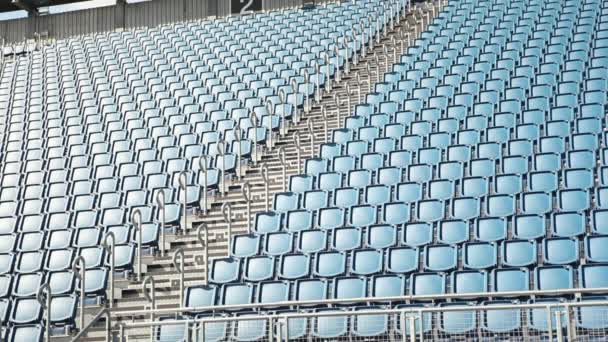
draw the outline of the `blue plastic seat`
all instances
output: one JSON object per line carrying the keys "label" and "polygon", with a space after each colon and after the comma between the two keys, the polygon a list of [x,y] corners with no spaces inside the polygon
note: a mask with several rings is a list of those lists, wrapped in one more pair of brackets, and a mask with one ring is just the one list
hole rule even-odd
{"label": "blue plastic seat", "polygon": [[345,228],[338,228],[333,231],[332,238],[332,248],[338,251],[345,251],[357,249],[361,247],[362,241],[361,243],[362,235],[361,230],[358,228],[343,227]]}
{"label": "blue plastic seat", "polygon": [[315,276],[322,277],[332,277],[339,276],[345,274],[346,270],[346,254],[339,252],[320,252],[315,255],[313,272]]}
{"label": "blue plastic seat", "polygon": [[451,288],[453,293],[483,293],[488,291],[488,277],[486,272],[480,271],[456,271],[451,273]]}
{"label": "blue plastic seat", "polygon": [[551,290],[572,288],[574,285],[574,275],[572,268],[568,266],[542,266],[535,269],[535,288],[538,290]]}
{"label": "blue plastic seat", "polygon": [[298,254],[287,254],[282,256],[279,261],[279,265],[278,276],[284,279],[297,279],[308,276],[310,272],[310,257],[306,255]]}
{"label": "blue plastic seat", "polygon": [[552,226],[552,231],[556,236],[565,237],[571,237],[581,235],[585,233],[585,228],[586,216],[583,214],[575,212],[562,212],[558,213],[553,213],[551,222]]}
{"label": "blue plastic seat", "polygon": [[569,238],[550,238],[548,239],[544,239],[542,244],[543,248],[543,254],[544,262],[547,264],[561,265],[575,263],[579,260],[579,246],[578,240]]}
{"label": "blue plastic seat", "polygon": [[503,265],[510,267],[521,267],[533,265],[537,264],[537,247],[535,241],[517,240],[509,240],[504,242],[501,247],[501,256]]}
{"label": "blue plastic seat", "polygon": [[444,274],[440,273],[433,273],[429,272],[427,273],[415,273],[410,275],[409,284],[409,291],[410,295],[433,295],[442,294],[446,293],[446,279]]}
{"label": "blue plastic seat", "polygon": [[602,288],[607,286],[608,282],[608,264],[594,264],[592,265],[582,265],[579,269],[579,286],[583,288]]}
{"label": "blue plastic seat", "polygon": [[363,298],[367,297],[367,282],[365,278],[353,277],[339,277],[334,279],[333,286],[333,299],[352,299]]}
{"label": "blue plastic seat", "polygon": [[213,283],[220,283],[220,284],[233,282],[238,281],[240,276],[241,264],[239,260],[232,258],[226,258],[222,259],[216,259],[212,261],[209,274],[209,281]]}
{"label": "blue plastic seat", "polygon": [[492,272],[491,289],[495,292],[523,291],[527,291],[530,289],[529,280],[529,273],[527,269],[513,268],[506,268],[502,269],[494,269]]}

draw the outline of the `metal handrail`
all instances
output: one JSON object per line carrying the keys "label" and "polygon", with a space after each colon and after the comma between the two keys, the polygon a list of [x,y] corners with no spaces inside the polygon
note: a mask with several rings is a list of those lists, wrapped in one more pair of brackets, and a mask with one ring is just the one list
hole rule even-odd
{"label": "metal handrail", "polygon": [[180,189],[183,193],[183,225],[182,230],[181,228],[182,233],[187,233],[188,229],[187,223],[187,219],[188,213],[187,215],[188,198],[187,193],[188,195],[188,190],[187,177],[188,171],[182,171],[179,173],[178,180],[180,188]]}
{"label": "metal handrail", "polygon": [[75,276],[80,282],[80,297],[79,299],[80,303],[79,313],[80,325],[81,331],[85,326],[85,317],[84,312],[85,308],[84,306],[84,302],[86,291],[85,286],[86,288],[86,261],[83,256],[79,256],[74,259],[72,266],[72,270]]}
{"label": "metal handrail", "polygon": [[137,270],[136,277],[137,281],[141,281],[142,271],[142,240],[143,230],[141,226],[142,222],[142,214],[140,209],[135,209],[132,214],[131,220],[135,231],[136,231],[138,237],[137,242]]}
{"label": "metal handrail", "polygon": [[[375,309],[340,311],[306,312],[252,315],[248,316],[220,316],[179,320],[167,320],[151,322],[131,322],[121,323],[120,329],[125,327],[134,328],[198,324],[204,327],[206,323],[238,322],[266,321],[289,322],[290,319],[313,319],[321,317],[337,317],[350,316],[348,317],[382,315],[399,316],[401,326],[405,328],[406,318],[410,321],[410,334],[407,338],[411,341],[416,341],[416,332],[422,336],[423,330],[417,332],[415,328],[415,320],[422,318],[424,314],[431,314],[439,312],[481,312],[505,310],[532,310],[545,309],[548,315],[554,312],[557,318],[561,316],[560,311],[551,311],[555,308],[563,308],[569,312],[577,308],[589,307],[608,306],[608,301],[604,300],[592,300],[594,301],[555,303],[517,304],[473,305],[464,305],[440,307],[415,307],[395,309]],[[553,330],[551,326],[553,320],[548,316],[548,331],[551,336]],[[572,336],[570,330],[567,336]],[[407,336],[402,336],[405,341]]]}
{"label": "metal handrail", "polygon": [[281,119],[279,127],[279,134],[282,138],[286,133],[286,122],[285,124],[286,119],[285,115],[286,107],[286,98],[287,96],[285,91],[284,88],[280,88],[278,94],[280,103],[282,107],[281,115]]}
{"label": "metal handrail", "polygon": [[258,120],[256,112],[252,112],[251,119],[252,127],[253,125],[254,134],[252,146],[253,151],[252,152],[252,161],[254,166],[257,166],[258,151],[257,150],[257,140]]}
{"label": "metal handrail", "polygon": [[246,211],[247,229],[249,234],[253,233],[252,232],[252,226],[251,203],[252,199],[251,192],[251,184],[247,181],[245,181],[242,185],[242,194],[246,202]]}
{"label": "metal handrail", "polygon": [[[203,222],[198,226],[197,231],[197,239],[203,248],[203,262],[205,271],[204,282],[204,286],[208,285],[208,276],[209,254],[209,247],[208,228],[207,224]],[[204,231],[204,236],[202,235]]]}
{"label": "metal handrail", "polygon": [[[150,322],[155,322],[155,315],[157,310],[156,305],[155,281],[152,276],[147,276],[144,280],[142,284],[143,294],[145,298],[149,303],[150,307],[147,313],[149,316]],[[154,334],[154,330],[152,326],[150,328],[150,336],[152,337]],[[151,284],[150,292],[148,292],[148,284]]]}
{"label": "metal handrail", "polygon": [[204,155],[199,158],[199,167],[201,171],[202,169],[203,175],[203,192],[202,197],[203,205],[201,205],[203,211],[203,215],[206,215],[208,210],[208,205],[207,201],[208,195],[207,193],[208,189],[208,183],[207,185],[208,179],[208,174],[207,157],[208,156]]}
{"label": "metal handrail", "polygon": [[216,151],[218,155],[222,157],[222,166],[220,172],[220,177],[218,185],[220,195],[223,196],[225,195],[225,191],[226,163],[226,147],[224,143],[224,141],[219,141],[217,142],[216,143]]}
{"label": "metal handrail", "polygon": [[300,174],[301,172],[301,142],[300,135],[299,131],[296,130],[293,135],[293,139],[294,145],[296,149],[296,153],[297,173]]}
{"label": "metal handrail", "polygon": [[269,195],[269,185],[268,164],[264,163],[261,168],[261,174],[264,184],[264,197],[265,211],[268,212],[269,210],[269,204],[270,200]]}
{"label": "metal handrail", "polygon": [[[371,297],[340,299],[313,300],[301,301],[284,301],[272,303],[258,303],[235,305],[223,305],[161,309],[156,312],[160,314],[167,314],[185,312],[224,311],[231,311],[243,309],[261,309],[269,307],[275,308],[280,307],[314,306],[348,304],[359,303],[365,304],[370,303],[393,302],[431,301],[436,300],[459,299],[494,298],[499,297],[521,297],[562,295],[608,293],[608,288],[587,288],[585,289],[534,290],[527,291],[482,292],[478,293],[454,294],[418,295],[411,295],[384,297]],[[130,316],[141,315],[145,313],[139,310],[115,312],[120,316]],[[446,308],[437,308],[437,312]]]}
{"label": "metal handrail", "polygon": [[314,158],[315,154],[315,141],[314,130],[312,120],[309,120],[307,125],[309,136],[310,134],[310,148],[311,158]]}
{"label": "metal handrail", "polygon": [[180,305],[184,305],[184,291],[185,283],[184,279],[185,265],[185,258],[184,251],[181,247],[175,250],[173,255],[172,260],[173,265],[177,270],[179,274],[179,290],[180,292],[179,297]]}
{"label": "metal handrail", "polygon": [[284,146],[280,146],[277,152],[280,163],[282,167],[282,191],[285,192],[287,191],[287,166],[286,161],[285,150]]}
{"label": "metal handrail", "polygon": [[273,129],[272,116],[275,114],[274,107],[269,98],[266,102],[265,106],[268,113],[270,117],[270,127],[268,128],[269,132],[267,143],[267,147],[269,151],[273,149]]}
{"label": "metal handrail", "polygon": [[299,116],[298,110],[297,101],[297,100],[299,92],[297,80],[293,77],[291,81],[291,86],[293,90],[294,99],[293,103],[294,111],[292,118],[292,123],[296,125],[299,121],[298,115]]}
{"label": "metal handrail", "polygon": [[[114,232],[109,231],[105,236],[101,246],[110,254],[110,273],[109,278],[110,288],[109,293],[108,304],[109,308],[113,308],[114,304],[114,289],[115,285],[114,282],[115,260],[115,242],[116,240]],[[140,230],[139,234],[143,233]]]}
{"label": "metal handrail", "polygon": [[[329,119],[326,107],[324,105],[321,107],[321,111],[323,119],[324,138],[324,142],[327,143],[328,143],[329,139],[328,130],[328,123]],[[311,150],[311,154],[314,155],[314,154]],[[313,148],[314,150],[314,146],[313,144]]]}
{"label": "metal handrail", "polygon": [[241,130],[238,123],[237,122],[233,129],[235,141],[237,143],[237,147],[236,158],[237,159],[236,166],[236,171],[235,169],[236,177],[239,181],[240,180],[242,176],[241,164],[242,150],[241,152],[242,144]]}
{"label": "metal handrail", "polygon": [[232,240],[232,207],[230,203],[225,201],[222,205],[221,210],[224,220],[227,225],[227,229],[228,249],[230,251],[232,250],[231,246]]}
{"label": "metal handrail", "polygon": [[[44,312],[45,320],[45,342],[51,342],[51,304],[52,300],[51,291],[50,285],[48,283],[42,285],[38,290],[36,294],[36,298],[39,304]],[[80,310],[85,310],[82,306]],[[1,333],[0,336],[1,339]]]}
{"label": "metal handrail", "polygon": [[165,231],[166,209],[165,196],[164,189],[159,189],[156,196],[156,203],[160,210],[160,244],[159,242],[160,255],[163,256],[165,255]]}

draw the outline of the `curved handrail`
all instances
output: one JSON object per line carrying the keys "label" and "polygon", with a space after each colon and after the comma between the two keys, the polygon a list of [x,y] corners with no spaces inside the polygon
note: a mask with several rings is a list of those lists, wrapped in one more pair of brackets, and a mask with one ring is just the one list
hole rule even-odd
{"label": "curved handrail", "polygon": [[185,266],[185,258],[184,251],[181,247],[175,250],[173,255],[172,260],[173,265],[177,270],[179,274],[179,298],[181,305],[185,305],[184,300],[184,290],[185,284],[184,280]]}
{"label": "curved handrail", "polygon": [[137,270],[136,274],[137,278],[137,282],[141,280],[142,272],[142,238],[143,232],[141,227],[142,221],[142,214],[140,209],[135,209],[132,214],[131,221],[133,225],[134,229],[138,233],[137,246]]}
{"label": "curved handrail", "polygon": [[[110,254],[110,271],[109,278],[110,288],[109,293],[108,304],[109,308],[113,308],[114,304],[114,282],[115,260],[115,244],[116,238],[114,232],[110,231],[105,235],[102,243],[102,247]],[[137,233],[141,235],[141,231]]]}
{"label": "curved handrail", "polygon": [[[205,272],[204,280],[204,284],[208,286],[208,275],[209,253],[209,244],[208,231],[208,227],[206,223],[201,223],[197,229],[197,239],[203,248],[203,260]],[[204,230],[204,236],[202,235]]]}
{"label": "curved handrail", "polygon": [[224,220],[227,225],[227,229],[228,249],[230,251],[232,250],[231,245],[232,239],[231,241],[232,233],[232,207],[230,203],[225,201],[222,205],[221,210]]}

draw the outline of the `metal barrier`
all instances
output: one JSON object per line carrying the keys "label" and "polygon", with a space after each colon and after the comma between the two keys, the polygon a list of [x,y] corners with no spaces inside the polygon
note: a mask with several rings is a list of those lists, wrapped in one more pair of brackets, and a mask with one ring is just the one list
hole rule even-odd
{"label": "metal barrier", "polygon": [[608,334],[608,300],[592,300],[590,301],[517,304],[499,302],[474,306],[461,303],[430,307],[408,305],[387,309],[364,305],[353,308],[345,307],[334,307],[313,312],[302,312],[270,314],[252,314],[229,317],[222,316],[176,320],[172,319],[152,322],[124,323],[124,328],[137,328],[154,327],[163,332],[163,338],[169,340],[198,341],[215,340],[314,341],[402,341],[407,342],[444,340],[477,341],[517,341],[544,340],[560,342],[573,341],[605,341]]}
{"label": "metal barrier", "polygon": [[164,189],[159,189],[156,196],[156,203],[159,208],[160,220],[160,240],[159,245],[160,255],[163,256],[165,255],[165,230],[166,210],[165,206],[166,206]]}

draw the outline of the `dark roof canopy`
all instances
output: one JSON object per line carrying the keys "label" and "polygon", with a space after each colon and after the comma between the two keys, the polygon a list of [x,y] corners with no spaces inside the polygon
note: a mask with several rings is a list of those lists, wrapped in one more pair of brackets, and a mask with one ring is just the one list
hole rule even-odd
{"label": "dark roof canopy", "polygon": [[30,12],[36,11],[37,8],[46,6],[61,5],[80,2],[84,0],[0,0],[0,12],[5,12],[21,10],[26,10]]}

